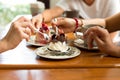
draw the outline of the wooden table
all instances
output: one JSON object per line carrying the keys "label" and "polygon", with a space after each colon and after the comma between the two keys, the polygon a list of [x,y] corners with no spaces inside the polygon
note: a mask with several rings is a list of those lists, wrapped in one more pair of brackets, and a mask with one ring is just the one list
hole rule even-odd
{"label": "wooden table", "polygon": [[80,69],[48,69],[32,70],[0,70],[0,80],[120,80],[120,69],[116,68],[82,68],[84,69],[78,68]]}
{"label": "wooden table", "polygon": [[24,41],[26,40],[22,41],[18,47],[12,50],[4,52],[5,53],[0,54],[0,69],[60,69],[77,68],[116,68],[120,67],[120,58],[118,58],[107,56],[103,54],[99,51],[90,51],[82,49],[79,50],[81,50],[81,54],[79,56],[72,59],[60,60],[56,60],[44,59],[36,55],[34,51],[37,47],[33,46],[26,46],[26,41]]}
{"label": "wooden table", "polygon": [[7,51],[1,54],[0,55],[0,80],[39,80],[84,80],[120,80],[120,58],[117,58],[109,56],[106,55],[97,50],[95,51],[91,51],[78,48],[81,50],[81,54],[75,58],[63,60],[56,60],[44,59],[40,57],[35,54],[34,50],[38,48],[38,47],[26,45],[26,41],[24,39],[15,49]]}

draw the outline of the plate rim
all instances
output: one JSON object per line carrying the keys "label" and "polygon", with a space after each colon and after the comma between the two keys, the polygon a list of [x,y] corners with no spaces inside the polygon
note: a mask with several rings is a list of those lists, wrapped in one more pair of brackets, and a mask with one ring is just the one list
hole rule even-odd
{"label": "plate rim", "polygon": [[[28,45],[39,46],[37,47],[42,46],[48,45],[47,44],[35,43],[35,40],[33,40],[30,38],[27,42]],[[35,37],[37,35],[33,35],[30,37]]]}
{"label": "plate rim", "polygon": [[88,48],[83,46],[83,44],[80,44],[76,42],[74,42],[74,45],[80,48],[90,50],[98,50],[98,47],[93,47],[92,49],[88,49]]}
{"label": "plate rim", "polygon": [[27,40],[27,44],[35,46],[44,46],[48,44],[35,43],[28,41]]}

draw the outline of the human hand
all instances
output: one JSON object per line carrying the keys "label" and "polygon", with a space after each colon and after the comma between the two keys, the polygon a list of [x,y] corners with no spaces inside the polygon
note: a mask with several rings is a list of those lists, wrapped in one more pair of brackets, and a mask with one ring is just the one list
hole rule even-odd
{"label": "human hand", "polygon": [[71,18],[65,18],[61,17],[59,18],[55,18],[58,20],[56,22],[52,21],[52,25],[54,29],[56,26],[60,29],[64,31],[65,33],[74,32],[75,28],[75,24],[76,24],[75,20]]}
{"label": "human hand", "polygon": [[33,25],[38,29],[40,28],[41,25],[42,27],[43,18],[42,14],[39,14],[35,16],[31,19]]}
{"label": "human hand", "polygon": [[24,39],[28,40],[30,36],[33,31],[33,27],[30,20],[25,19],[27,18],[21,17],[19,19],[12,23],[10,28],[7,34],[2,40],[5,44],[7,48],[5,49],[12,49],[16,47],[22,40],[23,39]]}
{"label": "human hand", "polygon": [[115,50],[115,45],[114,45],[110,36],[107,30],[103,28],[101,28],[97,26],[96,27],[92,27],[87,30],[84,34],[84,38],[87,39],[88,48],[90,48],[90,50],[93,46],[93,41],[95,41],[99,49],[100,50],[105,53],[111,54],[111,53],[115,52],[116,48]]}

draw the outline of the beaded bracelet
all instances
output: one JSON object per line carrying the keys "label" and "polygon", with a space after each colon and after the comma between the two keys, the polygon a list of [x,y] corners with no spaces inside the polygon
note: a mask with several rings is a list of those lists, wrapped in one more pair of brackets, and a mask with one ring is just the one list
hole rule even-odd
{"label": "beaded bracelet", "polygon": [[[79,26],[78,20],[79,19],[75,18],[74,19],[76,23],[75,29],[74,32],[76,32],[76,30],[77,30]],[[81,19],[81,27],[83,25],[83,21]]]}

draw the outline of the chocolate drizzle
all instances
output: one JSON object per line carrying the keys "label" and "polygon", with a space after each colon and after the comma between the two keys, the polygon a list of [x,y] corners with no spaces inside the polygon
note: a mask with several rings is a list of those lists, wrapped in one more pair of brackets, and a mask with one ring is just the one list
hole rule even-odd
{"label": "chocolate drizzle", "polygon": [[57,41],[63,42],[66,41],[65,34],[62,33],[58,35],[54,34],[53,34],[51,39],[53,43],[54,42],[58,42]]}

